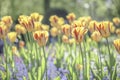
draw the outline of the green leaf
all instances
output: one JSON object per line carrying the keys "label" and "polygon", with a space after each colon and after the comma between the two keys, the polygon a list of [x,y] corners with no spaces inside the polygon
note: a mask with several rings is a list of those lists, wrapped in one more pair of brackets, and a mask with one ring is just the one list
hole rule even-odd
{"label": "green leaf", "polygon": [[38,67],[38,80],[41,80],[41,75],[42,77],[41,71],[41,67]]}
{"label": "green leaf", "polygon": [[60,80],[60,76],[59,76],[54,79],[55,80]]}
{"label": "green leaf", "polygon": [[30,72],[28,72],[29,80],[32,80],[32,76]]}

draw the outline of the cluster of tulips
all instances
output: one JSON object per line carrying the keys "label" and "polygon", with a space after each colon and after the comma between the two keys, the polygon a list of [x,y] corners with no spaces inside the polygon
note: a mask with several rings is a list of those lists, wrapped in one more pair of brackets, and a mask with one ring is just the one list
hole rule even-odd
{"label": "cluster of tulips", "polygon": [[[89,16],[76,18],[76,16],[74,13],[70,13],[66,16],[66,20],[63,18],[56,15],[54,15],[50,16],[49,21],[50,21],[50,25],[42,24],[42,20],[44,16],[39,14],[40,13],[33,13],[28,16],[26,15],[19,15],[18,20],[19,24],[17,24],[13,25],[13,21],[11,16],[3,16],[0,21],[0,38],[4,43],[4,51],[5,61],[2,65],[5,69],[6,72],[4,74],[1,70],[0,72],[0,76],[2,80],[7,79],[5,80],[10,80],[11,76],[11,72],[8,67],[11,67],[14,73],[15,69],[14,55],[15,55],[23,59],[24,64],[25,64],[28,71],[28,77],[21,77],[25,80],[62,80],[60,75],[59,77],[59,75],[54,78],[49,78],[48,72],[49,64],[48,58],[50,57],[55,58],[54,63],[54,65],[58,68],[62,68],[67,70],[69,72],[65,74],[67,80],[90,80],[93,75],[92,79],[101,80],[102,80],[107,76],[109,80],[119,80],[120,78],[118,75],[120,72],[116,70],[118,69],[118,64],[116,59],[117,51],[120,55],[120,39],[117,38],[120,37],[120,18],[116,17],[117,18],[113,18],[113,21],[105,21],[99,22],[95,20],[94,20]],[[47,44],[50,34],[54,40],[55,39],[57,38],[57,41],[53,43],[49,43]],[[14,44],[18,39],[18,47]],[[94,65],[92,66],[91,62],[94,62]],[[14,28],[13,32],[10,28]],[[115,41],[110,39],[115,38]],[[107,68],[107,71],[104,70],[104,68]],[[23,38],[25,39],[23,42]]]}

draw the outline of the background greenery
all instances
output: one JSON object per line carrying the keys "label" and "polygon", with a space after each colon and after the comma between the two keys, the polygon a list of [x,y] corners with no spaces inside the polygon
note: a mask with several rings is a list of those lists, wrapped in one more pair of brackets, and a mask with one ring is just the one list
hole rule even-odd
{"label": "background greenery", "polygon": [[38,13],[43,14],[50,8],[61,8],[65,9],[69,12],[74,12],[78,17],[81,16],[85,16],[90,15],[93,19],[98,20],[109,20],[107,19],[111,20],[114,16],[115,18],[115,16],[120,17],[120,7],[119,9],[120,5],[120,0],[0,0],[0,17],[7,15],[10,15],[14,18],[12,19],[17,19],[18,16],[22,14],[26,14],[28,15],[33,12],[40,12]]}

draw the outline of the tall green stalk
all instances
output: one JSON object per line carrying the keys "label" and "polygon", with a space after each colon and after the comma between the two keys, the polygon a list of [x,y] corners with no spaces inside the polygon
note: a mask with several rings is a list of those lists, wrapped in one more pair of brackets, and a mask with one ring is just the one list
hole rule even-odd
{"label": "tall green stalk", "polygon": [[46,80],[48,80],[47,77],[47,56],[45,52],[45,47],[43,45],[42,49],[43,47],[43,53],[45,60],[45,64],[46,76]]}
{"label": "tall green stalk", "polygon": [[4,43],[5,47],[4,50],[6,57],[5,56],[6,64],[6,80],[10,80],[8,78],[8,58],[7,45],[6,40],[4,38]]}
{"label": "tall green stalk", "polygon": [[110,76],[110,80],[112,80],[112,70],[111,59],[110,61],[111,57],[110,49],[109,45],[108,38],[106,38],[108,50],[109,56],[109,63],[108,68]]}
{"label": "tall green stalk", "polygon": [[82,57],[82,61],[83,69],[83,74],[82,72],[83,76],[83,80],[86,80],[84,79],[85,77],[85,71],[84,73],[85,69],[84,60],[84,55],[82,51],[82,47],[80,42],[80,49]]}

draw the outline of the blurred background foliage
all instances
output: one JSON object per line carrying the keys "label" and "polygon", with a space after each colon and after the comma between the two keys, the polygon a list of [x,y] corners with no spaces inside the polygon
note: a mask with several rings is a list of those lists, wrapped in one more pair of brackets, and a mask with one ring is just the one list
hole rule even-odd
{"label": "blurred background foliage", "polygon": [[45,15],[43,14],[47,14],[47,11],[52,8],[57,8],[66,10],[66,12],[74,12],[77,16],[78,17],[82,16],[86,16],[90,15],[93,19],[100,21],[98,20],[112,20],[112,18],[118,16],[116,17],[120,17],[120,0],[0,0],[0,17],[7,15],[11,15],[15,21],[17,19],[19,15],[23,14],[28,15],[33,12],[40,12],[38,13]]}

